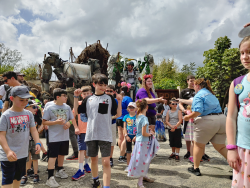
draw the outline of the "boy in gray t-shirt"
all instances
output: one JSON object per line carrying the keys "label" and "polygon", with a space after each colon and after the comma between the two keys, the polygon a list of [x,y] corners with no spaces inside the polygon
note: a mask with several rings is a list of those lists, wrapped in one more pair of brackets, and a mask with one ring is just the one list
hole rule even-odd
{"label": "boy in gray t-shirt", "polygon": [[53,91],[54,100],[54,104],[49,105],[44,111],[43,118],[43,125],[48,125],[49,127],[48,131],[49,135],[49,150],[48,173],[48,179],[46,185],[53,187],[58,187],[59,185],[54,178],[54,167],[57,156],[58,158],[58,169],[55,176],[63,179],[68,178],[68,176],[63,168],[63,164],[65,155],[68,155],[69,143],[69,128],[72,123],[71,121],[74,119],[73,114],[70,107],[66,104],[67,98],[67,92],[62,89],[58,88]]}
{"label": "boy in gray t-shirt", "polygon": [[33,115],[31,112],[24,109],[28,102],[28,100],[31,96],[26,86],[15,86],[11,91],[10,95],[10,99],[13,103],[12,107],[4,112],[1,117],[0,122],[0,158],[2,170],[2,187],[9,186],[19,187],[21,178],[25,173],[26,159],[28,155],[29,140],[30,132],[36,144],[35,148],[37,155],[40,151],[41,144],[40,142],[38,133],[35,124]]}
{"label": "boy in gray t-shirt", "polygon": [[[86,135],[85,140],[87,147],[87,156],[91,157],[91,164],[92,174],[94,182],[93,187],[99,188],[101,186],[99,181],[98,172],[98,154],[99,146],[101,153],[102,157],[103,173],[103,182],[104,186],[109,187],[110,185],[111,172],[110,161],[109,163],[110,158],[112,138],[112,128],[111,124],[112,120],[112,116],[116,115],[119,110],[121,113],[121,103],[122,99],[121,95],[117,94],[118,106],[114,98],[110,95],[104,93],[108,84],[108,80],[106,76],[102,74],[95,74],[92,78],[95,89],[95,94],[91,96],[86,97],[78,108],[78,114],[82,113],[86,113],[88,118]],[[78,89],[74,93],[75,100],[74,103],[75,105],[82,90]]]}

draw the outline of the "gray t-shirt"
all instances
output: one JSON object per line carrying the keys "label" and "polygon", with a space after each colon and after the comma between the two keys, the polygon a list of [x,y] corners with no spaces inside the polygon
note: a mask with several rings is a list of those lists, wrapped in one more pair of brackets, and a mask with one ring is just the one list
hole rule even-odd
{"label": "gray t-shirt", "polygon": [[[29,139],[30,133],[30,127],[35,127],[34,117],[32,113],[29,111],[24,109],[22,112],[16,112],[9,109],[2,114],[0,121],[0,131],[6,131],[6,138],[8,145],[12,151],[16,153],[18,159],[24,158],[28,156]],[[6,154],[3,149],[1,145],[0,147],[0,161],[8,161]]]}
{"label": "gray t-shirt", "polygon": [[134,71],[130,72],[128,70],[128,77],[127,82],[131,84],[135,84],[135,78],[130,78],[130,76],[134,76]]}
{"label": "gray t-shirt", "polygon": [[117,104],[114,98],[115,97],[113,97],[109,95],[104,94],[100,95],[94,95],[86,97],[78,108],[78,114],[82,113],[86,113],[88,118],[87,125],[87,129],[86,133],[85,142],[95,140],[112,142],[112,115],[116,115],[117,111]]}
{"label": "gray t-shirt", "polygon": [[[65,120],[65,123],[69,121],[70,120],[74,119],[74,117],[70,107],[66,104],[61,105],[51,104],[49,106],[48,105],[44,111],[43,119],[49,121],[54,121],[60,118]],[[65,125],[61,125],[58,124],[54,125],[49,126],[48,132],[49,134],[49,143],[53,142],[68,141],[69,139],[69,129],[64,130],[63,127]]]}

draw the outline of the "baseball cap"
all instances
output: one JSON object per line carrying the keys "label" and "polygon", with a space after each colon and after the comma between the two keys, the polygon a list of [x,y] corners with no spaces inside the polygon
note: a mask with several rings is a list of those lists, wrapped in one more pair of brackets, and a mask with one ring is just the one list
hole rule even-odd
{"label": "baseball cap", "polygon": [[33,100],[29,100],[27,105],[26,106],[26,107],[38,105],[38,103],[37,103]]}
{"label": "baseball cap", "polygon": [[27,87],[28,86],[16,86],[11,89],[11,94],[10,92],[11,96],[15,97],[16,96],[17,96],[21,98],[30,98],[34,96],[30,95],[29,91]]}
{"label": "baseball cap", "polygon": [[24,76],[26,75],[20,72],[16,72],[16,75],[19,76]]}
{"label": "baseball cap", "polygon": [[129,106],[133,106],[135,109],[137,107],[135,102],[131,102],[127,105]]}

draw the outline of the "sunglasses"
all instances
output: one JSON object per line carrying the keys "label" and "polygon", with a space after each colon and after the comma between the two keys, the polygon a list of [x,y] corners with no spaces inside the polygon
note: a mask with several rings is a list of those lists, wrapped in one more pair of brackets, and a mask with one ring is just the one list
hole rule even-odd
{"label": "sunglasses", "polygon": [[112,93],[114,91],[112,90],[106,90],[106,92],[108,92]]}
{"label": "sunglasses", "polygon": [[171,105],[177,105],[179,103],[171,103]]}
{"label": "sunglasses", "polygon": [[136,108],[132,106],[128,106],[129,109],[134,109]]}
{"label": "sunglasses", "polygon": [[32,109],[37,109],[37,106],[28,106],[25,108],[30,107],[32,107]]}
{"label": "sunglasses", "polygon": [[7,83],[8,79],[6,79],[2,82]]}

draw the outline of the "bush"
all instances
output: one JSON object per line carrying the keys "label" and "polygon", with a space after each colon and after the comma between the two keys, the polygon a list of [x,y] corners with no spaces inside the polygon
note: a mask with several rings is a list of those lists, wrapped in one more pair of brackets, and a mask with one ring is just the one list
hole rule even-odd
{"label": "bush", "polygon": [[20,72],[24,74],[25,74],[25,80],[34,80],[38,79],[38,74],[39,70],[38,67],[38,63],[33,64],[29,63],[31,64],[28,64],[28,66],[24,68],[22,68]]}

